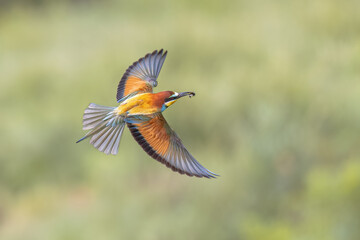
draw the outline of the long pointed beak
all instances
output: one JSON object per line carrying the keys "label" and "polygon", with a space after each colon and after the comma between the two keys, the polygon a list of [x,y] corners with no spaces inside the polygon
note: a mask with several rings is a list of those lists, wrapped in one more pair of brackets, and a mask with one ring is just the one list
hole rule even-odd
{"label": "long pointed beak", "polygon": [[178,98],[180,98],[186,96],[192,97],[196,95],[195,94],[194,92],[181,92],[180,94],[179,92]]}

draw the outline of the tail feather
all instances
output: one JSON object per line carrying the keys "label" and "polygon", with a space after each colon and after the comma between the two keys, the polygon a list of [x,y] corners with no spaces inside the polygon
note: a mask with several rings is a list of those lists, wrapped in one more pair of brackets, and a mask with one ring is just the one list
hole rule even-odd
{"label": "tail feather", "polygon": [[107,154],[112,154],[116,155],[118,153],[118,149],[120,141],[120,138],[125,126],[124,124],[122,125],[117,125],[116,127],[112,127],[107,130],[106,128],[104,129],[108,131],[100,132],[91,138],[90,143],[94,145],[98,150]]}
{"label": "tail feather", "polygon": [[91,103],[88,107],[84,112],[83,121],[83,130],[90,130],[84,137],[77,141],[77,143],[87,138],[91,137],[90,142],[98,150],[107,154],[117,155],[121,137],[125,126],[124,118],[120,116],[113,112],[114,107],[109,107],[98,105]]}
{"label": "tail feather", "polygon": [[102,120],[111,112],[115,109],[114,107],[110,107],[98,105],[92,103],[87,107],[89,108],[85,109],[83,117],[83,130],[88,130],[93,128],[100,123],[104,121]]}

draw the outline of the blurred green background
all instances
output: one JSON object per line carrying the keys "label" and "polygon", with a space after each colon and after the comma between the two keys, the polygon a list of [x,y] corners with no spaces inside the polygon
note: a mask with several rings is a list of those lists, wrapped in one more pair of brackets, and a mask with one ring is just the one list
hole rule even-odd
{"label": "blurred green background", "polygon": [[[67,1],[0,1],[0,239],[22,240],[103,239],[314,239],[360,239],[360,0],[284,1],[217,1],[213,0],[161,1]],[[116,87],[123,73],[130,64],[147,53],[160,48],[168,49],[169,53],[159,78],[159,86],[154,90],[196,91],[196,98],[180,100],[163,114],[189,150],[206,168],[222,176],[215,180],[192,178],[175,173],[146,155],[126,130],[117,156],[108,156],[96,150],[87,141],[74,144],[84,134],[81,123],[83,111],[90,102],[116,107]]]}

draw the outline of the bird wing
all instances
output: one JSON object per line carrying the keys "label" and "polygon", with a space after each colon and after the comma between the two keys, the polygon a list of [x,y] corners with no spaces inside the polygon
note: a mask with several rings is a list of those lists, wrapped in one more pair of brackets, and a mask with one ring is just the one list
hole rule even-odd
{"label": "bird wing", "polygon": [[161,113],[154,113],[156,114],[146,115],[144,120],[141,116],[134,116],[132,121],[132,117],[127,120],[127,124],[134,138],[145,151],[148,155],[169,167],[174,171],[191,176],[211,178],[215,178],[217,175],[208,170],[199,163],[188,151],[184,146],[182,142],[175,132],[170,127]]}
{"label": "bird wing", "polygon": [[163,48],[159,51],[155,50],[154,52],[148,54],[144,57],[135,62],[127,69],[119,83],[117,91],[117,100],[118,102],[123,98],[130,94],[135,92],[139,93],[148,92],[152,92],[152,88],[157,86],[157,78],[167,55],[167,51],[163,52]]}

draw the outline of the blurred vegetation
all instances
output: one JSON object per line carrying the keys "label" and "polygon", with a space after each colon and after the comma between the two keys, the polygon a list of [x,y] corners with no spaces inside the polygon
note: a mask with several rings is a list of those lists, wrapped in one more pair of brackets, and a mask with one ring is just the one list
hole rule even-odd
{"label": "blurred vegetation", "polygon": [[[0,121],[0,239],[88,239],[315,239],[358,239],[360,235],[360,29],[360,1],[321,0],[317,1],[214,1],[157,1],[128,2],[112,0],[102,1],[85,1],[25,0],[0,2],[0,103],[2,112]],[[96,150],[89,143],[74,144],[83,134],[81,121],[83,111],[90,102],[115,107],[116,87],[123,73],[130,64],[146,53],[165,47],[169,53],[155,90],[196,91],[196,98],[180,100],[163,114],[193,154],[203,165],[222,176],[215,180],[191,178],[175,173],[148,157],[126,131],[117,156],[108,156]]]}

